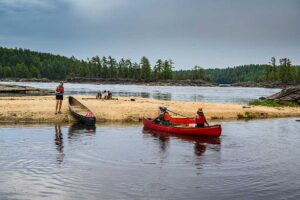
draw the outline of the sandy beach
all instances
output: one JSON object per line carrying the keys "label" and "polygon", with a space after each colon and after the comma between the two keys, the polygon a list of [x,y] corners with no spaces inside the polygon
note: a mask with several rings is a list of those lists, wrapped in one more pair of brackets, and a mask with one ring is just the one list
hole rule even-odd
{"label": "sandy beach", "polygon": [[[79,96],[76,98],[80,101],[94,112],[97,118],[97,122],[139,122],[144,116],[155,117],[158,111],[158,106],[163,105],[168,106],[170,110],[184,115],[193,117],[198,107],[202,107],[209,121],[218,120],[234,120],[244,118],[265,118],[288,117],[300,117],[300,108],[292,108],[288,107],[284,108],[276,108],[257,106],[253,108],[243,108],[242,104],[207,103],[199,102],[168,101],[140,98],[133,98],[136,100],[131,102],[131,98],[122,97],[117,100],[101,100],[91,99],[94,97]],[[67,98],[66,96],[63,102],[62,114],[55,115],[55,98],[52,96],[28,96],[24,97],[0,97],[0,105],[2,109],[0,111],[0,120],[3,122],[19,122],[42,123],[61,123],[72,122],[75,120],[69,115]]]}

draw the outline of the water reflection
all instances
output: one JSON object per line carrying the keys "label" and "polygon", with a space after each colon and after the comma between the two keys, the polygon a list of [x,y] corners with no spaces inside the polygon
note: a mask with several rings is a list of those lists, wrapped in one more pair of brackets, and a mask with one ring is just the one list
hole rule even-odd
{"label": "water reflection", "polygon": [[172,97],[171,93],[164,93],[160,92],[156,91],[158,92],[153,93],[152,98],[162,100],[171,100],[172,98]]}
{"label": "water reflection", "polygon": [[73,138],[74,139],[78,138],[82,136],[91,136],[95,134],[96,130],[96,126],[94,125],[86,125],[78,123],[75,123],[70,126],[68,130],[68,138],[71,139]]}
{"label": "water reflection", "polygon": [[[96,95],[100,91],[106,90],[108,89],[112,91],[114,96],[124,96],[128,97],[135,96],[147,98],[157,98],[167,100],[199,101],[210,102],[241,103],[247,103],[253,99],[257,99],[263,96],[269,96],[275,93],[280,91],[280,89],[260,88],[248,88],[226,87],[205,87],[183,86],[153,86],[135,85],[103,84],[93,84],[71,83],[66,83],[65,86],[66,92],[65,90],[66,95]],[[19,82],[2,82],[3,84],[16,85],[31,86],[51,90],[56,87],[56,83]]]}
{"label": "water reflection", "polygon": [[158,139],[160,143],[160,147],[163,152],[164,152],[168,149],[170,141],[170,138],[175,138],[189,142],[194,143],[194,153],[196,156],[200,156],[204,154],[208,145],[213,145],[212,149],[216,151],[220,151],[221,140],[220,138],[204,137],[191,136],[187,135],[170,134],[168,133],[155,131],[144,127],[143,129],[143,133],[145,134],[149,134]]}
{"label": "water reflection", "polygon": [[203,95],[197,94],[191,94],[190,97],[191,100],[196,102],[199,101],[203,101],[203,99],[205,99]]}
{"label": "water reflection", "polygon": [[146,92],[132,92],[124,91],[114,92],[113,90],[112,94],[113,92],[113,96],[128,97],[137,97],[150,98],[150,93]]}
{"label": "water reflection", "polygon": [[162,100],[171,100],[172,98],[172,94],[168,92],[164,92],[156,91],[151,94],[152,93],[146,92],[133,92],[121,91],[119,92],[113,92],[113,96],[130,97],[135,97],[152,98]]}
{"label": "water reflection", "polygon": [[[0,199],[109,199],[222,199],[273,199],[299,199],[300,171],[299,153],[300,143],[300,122],[295,122],[296,118],[284,118],[286,119],[223,122],[223,134],[220,139],[188,137],[144,130],[144,135],[141,126],[114,126],[104,125],[98,126],[95,134],[95,127],[56,125],[47,126],[41,125],[27,126],[22,125],[1,126],[0,131]],[[64,153],[63,163],[58,165],[55,159],[58,154],[58,161]]]}
{"label": "water reflection", "polygon": [[64,155],[63,148],[64,150],[63,139],[63,135],[61,130],[61,126],[59,125],[55,125],[55,143],[57,152],[56,159],[58,163],[62,163],[63,161]]}

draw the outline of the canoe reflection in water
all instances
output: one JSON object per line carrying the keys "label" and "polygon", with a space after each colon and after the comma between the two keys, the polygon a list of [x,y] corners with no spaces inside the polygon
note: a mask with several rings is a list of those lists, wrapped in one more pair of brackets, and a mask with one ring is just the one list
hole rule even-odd
{"label": "canoe reflection in water", "polygon": [[144,127],[143,129],[143,133],[152,135],[154,137],[159,139],[160,143],[161,150],[164,151],[166,150],[169,144],[170,138],[175,138],[189,142],[194,143],[194,153],[195,155],[200,156],[206,151],[207,145],[212,145],[212,147],[210,147],[216,151],[220,151],[221,138],[209,137],[204,137],[185,135],[175,134],[163,132],[155,131],[151,129]]}
{"label": "canoe reflection in water", "polygon": [[96,126],[94,125],[87,125],[79,123],[75,123],[70,126],[68,132],[68,137],[69,139],[73,138],[74,139],[83,136],[91,136],[95,134],[96,130]]}
{"label": "canoe reflection in water", "polygon": [[61,126],[59,125],[55,125],[55,143],[57,152],[56,159],[58,163],[62,163],[63,161],[64,156],[63,147],[64,149],[63,140],[63,135],[61,130]]}

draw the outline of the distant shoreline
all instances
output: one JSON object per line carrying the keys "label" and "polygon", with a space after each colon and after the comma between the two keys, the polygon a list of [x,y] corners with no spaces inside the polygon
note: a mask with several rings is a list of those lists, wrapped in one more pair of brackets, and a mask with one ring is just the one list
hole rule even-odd
{"label": "distant shoreline", "polygon": [[[281,89],[289,87],[300,87],[300,84],[284,84],[277,82],[238,82],[230,84],[220,84],[202,81],[203,80],[180,80],[174,81],[176,80],[154,81],[147,81],[149,82],[141,81],[126,80],[118,79],[120,80],[108,79],[96,79],[90,78],[92,79],[78,79],[74,80],[72,79],[64,80],[64,82],[69,83],[93,84],[115,84],[134,85],[157,86],[187,86],[210,87],[242,87],[265,88],[276,88]],[[2,79],[0,82],[25,82],[23,83],[30,82],[44,83],[53,82],[59,82],[60,80],[37,79]]]}

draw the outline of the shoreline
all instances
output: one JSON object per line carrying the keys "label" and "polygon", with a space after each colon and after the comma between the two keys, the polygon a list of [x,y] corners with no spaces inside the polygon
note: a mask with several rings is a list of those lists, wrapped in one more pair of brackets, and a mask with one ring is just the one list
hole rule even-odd
{"label": "shoreline", "polygon": [[[285,117],[300,117],[300,107],[272,107],[256,106],[252,108],[243,108],[243,104],[232,104],[218,103],[196,102],[172,101],[139,98],[133,98],[136,100],[132,102],[130,97],[119,97],[118,100],[97,100],[93,97],[89,96],[76,96],[77,99],[89,108],[95,113],[97,119],[97,123],[136,123],[141,122],[144,116],[151,117],[155,117],[158,112],[158,106],[165,105],[171,110],[182,115],[194,117],[198,107],[202,107],[209,122],[245,119],[261,119]],[[0,97],[0,105],[2,109],[0,111],[0,123],[70,123],[77,122],[69,115],[67,96],[64,98],[62,110],[62,114],[54,115],[56,102],[54,96],[24,96],[20,97]]]}
{"label": "shoreline", "polygon": [[[294,85],[284,84],[273,83],[263,82],[255,83],[257,82],[238,82],[230,84],[219,84],[215,83],[205,82],[194,80],[180,80],[174,81],[176,80],[166,81],[152,81],[148,82],[138,81],[110,80],[94,81],[80,80],[74,81],[70,80],[66,80],[63,82],[67,83],[84,84],[107,85],[116,85],[120,84],[131,85],[156,86],[184,86],[207,87],[224,87],[247,88],[265,88],[278,89],[282,89],[290,87],[299,87],[299,85],[298,84]],[[57,80],[31,80],[32,79],[26,80],[18,80],[2,79],[0,82],[14,82],[25,83],[29,82],[42,83],[53,83],[60,82]]]}

